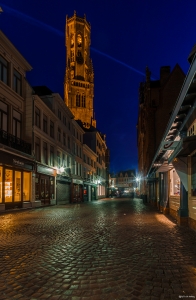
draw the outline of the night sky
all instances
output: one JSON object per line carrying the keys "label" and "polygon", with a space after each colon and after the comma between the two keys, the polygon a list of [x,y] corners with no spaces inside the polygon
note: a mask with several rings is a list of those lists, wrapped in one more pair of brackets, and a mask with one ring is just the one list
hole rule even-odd
{"label": "night sky", "polygon": [[64,32],[66,15],[71,18],[75,10],[77,15],[82,17],[86,15],[87,21],[91,22],[91,57],[93,62],[95,75],[95,93],[94,104],[98,130],[106,134],[107,145],[110,149],[111,157],[110,171],[115,172],[128,169],[137,168],[137,149],[136,128],[138,112],[138,93],[139,83],[145,80],[145,69],[147,65],[151,69],[152,78],[159,79],[160,66],[170,65],[172,70],[177,62],[186,74],[189,67],[187,58],[193,46],[196,42],[196,20],[195,16],[196,6],[196,0],[167,0],[163,1],[147,0],[123,0],[119,1],[109,0],[49,0],[0,0],[0,5],[4,11],[0,16],[0,28],[31,65],[34,69],[26,75],[30,85],[45,85],[63,97],[63,87],[65,67],[65,41]]}

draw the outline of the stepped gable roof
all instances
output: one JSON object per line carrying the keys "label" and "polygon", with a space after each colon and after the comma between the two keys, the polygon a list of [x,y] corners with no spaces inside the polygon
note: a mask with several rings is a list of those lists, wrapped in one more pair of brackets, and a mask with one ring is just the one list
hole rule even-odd
{"label": "stepped gable roof", "polygon": [[135,170],[126,170],[124,171],[123,171],[118,172],[117,176],[120,177],[120,174],[122,174],[124,178],[127,173],[128,177],[136,176],[135,175]]}
{"label": "stepped gable roof", "polygon": [[54,93],[46,86],[33,86],[34,93],[38,95],[39,96],[51,95]]}

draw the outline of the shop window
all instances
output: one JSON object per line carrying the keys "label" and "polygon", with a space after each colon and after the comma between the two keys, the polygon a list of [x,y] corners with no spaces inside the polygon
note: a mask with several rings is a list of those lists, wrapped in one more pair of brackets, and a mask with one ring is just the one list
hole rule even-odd
{"label": "shop window", "polygon": [[35,156],[36,160],[40,162],[40,139],[37,137],[35,137]]}
{"label": "shop window", "polygon": [[50,146],[50,166],[54,166],[54,147]]}
{"label": "shop window", "polygon": [[23,200],[21,198],[21,172],[19,171],[15,171],[15,175],[14,190],[14,201],[19,201]]}
{"label": "shop window", "polygon": [[54,122],[50,121],[50,135],[53,139],[54,137]]}
{"label": "shop window", "polygon": [[191,194],[192,196],[196,196],[196,155],[195,155],[191,157]]}
{"label": "shop window", "polygon": [[4,82],[6,84],[8,84],[8,63],[1,55],[0,58],[0,80]]}
{"label": "shop window", "polygon": [[39,181],[39,177],[40,176],[36,175],[35,182],[35,199],[38,200],[40,199],[39,193],[40,187]]}
{"label": "shop window", "polygon": [[13,171],[9,169],[5,169],[5,202],[12,202],[12,189],[13,175]]}
{"label": "shop window", "polygon": [[13,111],[13,135],[17,137],[17,138],[21,138],[21,114],[14,110]]}
{"label": "shop window", "polygon": [[48,130],[47,129],[48,124],[48,120],[46,115],[43,115],[43,130],[46,134]]}
{"label": "shop window", "polygon": [[23,172],[23,201],[30,201],[30,189],[31,185],[30,182],[31,184],[30,180],[31,176],[30,178],[30,173],[28,172]]}
{"label": "shop window", "polygon": [[21,74],[14,69],[13,78],[13,87],[14,91],[20,95],[22,95],[22,78]]}
{"label": "shop window", "polygon": [[45,142],[43,142],[43,155],[42,160],[44,164],[48,164],[48,152],[47,143]]}
{"label": "shop window", "polygon": [[8,107],[4,102],[0,101],[0,129],[1,129],[7,132],[8,130]]}
{"label": "shop window", "polygon": [[40,128],[40,111],[36,106],[35,109],[35,125]]}
{"label": "shop window", "polygon": [[181,195],[180,194],[180,179],[175,169],[172,169],[170,172],[170,195],[177,196]]}
{"label": "shop window", "polygon": [[54,199],[54,178],[52,177],[50,177],[50,199]]}
{"label": "shop window", "polygon": [[2,203],[2,175],[3,169],[4,168],[0,167],[0,203]]}

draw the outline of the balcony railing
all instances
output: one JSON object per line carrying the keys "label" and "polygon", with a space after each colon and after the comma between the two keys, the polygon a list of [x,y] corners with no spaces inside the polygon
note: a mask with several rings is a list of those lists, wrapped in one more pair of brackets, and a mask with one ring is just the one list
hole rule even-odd
{"label": "balcony railing", "polygon": [[5,131],[1,129],[0,130],[0,143],[1,143],[5,145],[15,149],[24,153],[30,154],[31,156],[31,144],[30,144],[19,138],[13,135],[12,135]]}

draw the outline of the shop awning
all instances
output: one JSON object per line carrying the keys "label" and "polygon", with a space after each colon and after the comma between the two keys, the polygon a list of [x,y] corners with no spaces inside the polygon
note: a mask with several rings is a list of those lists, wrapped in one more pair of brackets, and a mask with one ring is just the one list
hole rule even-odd
{"label": "shop awning", "polygon": [[196,135],[192,136],[189,136],[183,139],[182,149],[181,150],[178,154],[177,157],[185,157],[192,154],[195,150],[196,152]]}

